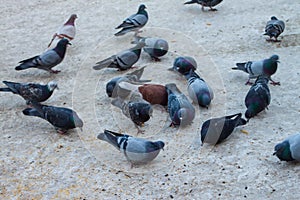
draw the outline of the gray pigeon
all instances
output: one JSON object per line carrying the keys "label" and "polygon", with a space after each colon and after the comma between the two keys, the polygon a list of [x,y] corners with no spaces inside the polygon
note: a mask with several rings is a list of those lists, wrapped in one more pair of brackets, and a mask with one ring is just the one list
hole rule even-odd
{"label": "gray pigeon", "polygon": [[6,88],[0,88],[0,91],[5,92],[12,92],[13,94],[17,94],[24,98],[25,99],[27,104],[31,101],[42,102],[46,101],[52,94],[55,89],[57,88],[58,90],[57,84],[55,81],[51,81],[47,84],[45,85],[34,83],[20,83],[5,81],[2,82],[8,87]]}
{"label": "gray pigeon", "polygon": [[186,96],[182,93],[181,92],[174,83],[170,83],[165,85],[168,95],[168,110],[171,121],[170,127],[172,125],[176,126],[177,125],[187,126],[185,125],[191,124],[195,116],[195,109]]}
{"label": "gray pigeon", "polygon": [[213,8],[211,8],[217,5],[223,1],[224,0],[190,0],[190,1],[183,3],[186,4],[192,4],[196,3],[201,5],[202,6],[202,10],[204,11],[204,7],[209,7],[210,9],[210,11],[217,11],[217,9]]}
{"label": "gray pigeon", "polygon": [[250,61],[243,63],[236,63],[237,67],[231,68],[234,70],[240,70],[245,72],[249,74],[249,78],[245,85],[250,84],[251,84],[250,79],[256,78],[261,75],[267,76],[272,83],[270,84],[276,85],[280,85],[280,82],[276,82],[271,79],[271,75],[275,74],[275,73],[277,70],[277,66],[279,62],[279,56],[277,55],[272,55],[270,58],[258,61]]}
{"label": "gray pigeon", "polygon": [[197,63],[195,59],[191,57],[187,56],[181,56],[183,57],[179,57],[175,58],[172,68],[169,68],[170,71],[174,71],[178,72],[183,75],[185,75],[189,73],[191,69],[192,70],[195,71],[197,68]]}
{"label": "gray pigeon", "polygon": [[118,29],[122,28],[119,32],[115,33],[115,36],[120,36],[132,31],[134,31],[136,36],[138,33],[140,28],[141,29],[147,23],[148,19],[148,14],[146,10],[145,11],[146,7],[143,3],[139,7],[138,12],[125,19],[122,24],[115,28]]}
{"label": "gray pigeon", "polygon": [[123,114],[127,117],[131,119],[138,131],[137,133],[143,133],[144,131],[139,128],[139,127],[143,126],[145,122],[149,120],[152,115],[153,111],[151,104],[144,100],[142,96],[139,92],[132,92],[131,96],[129,101],[126,101],[120,98],[117,98],[112,101],[112,105],[113,105],[121,109]]}
{"label": "gray pigeon", "polygon": [[[270,21],[268,21],[266,26],[265,29],[265,34],[263,35],[268,35],[270,38],[266,40],[268,41],[275,42],[279,42],[281,41],[277,39],[279,35],[283,32],[285,28],[285,24],[282,20],[278,20],[275,16],[272,16]],[[272,40],[272,39],[274,36],[275,40]]]}
{"label": "gray pigeon", "polygon": [[275,148],[275,152],[272,154],[275,155],[282,161],[291,161],[295,160],[299,162],[300,162],[300,135],[299,133],[291,136],[290,136],[282,142],[276,145]]}
{"label": "gray pigeon", "polygon": [[262,111],[267,108],[270,103],[271,99],[270,91],[268,86],[268,82],[269,80],[267,77],[263,76],[259,76],[256,81],[251,87],[248,92],[245,99],[245,104],[247,108],[245,115],[246,118],[249,119],[255,116]]}
{"label": "gray pigeon", "polygon": [[156,61],[160,61],[160,57],[164,56],[168,51],[169,49],[168,42],[165,40],[160,38],[144,37],[140,37],[136,36],[135,39],[137,41],[142,41],[146,44],[145,45],[143,48],[143,49],[147,54],[151,56],[152,59]]}
{"label": "gray pigeon", "polygon": [[34,108],[27,108],[23,110],[23,114],[29,116],[34,116],[39,117],[46,120],[54,126],[58,133],[63,134],[65,134],[69,129],[73,129],[77,127],[79,127],[82,131],[83,123],[83,122],[79,117],[76,112],[68,108],[51,106],[43,105],[39,103],[35,102],[31,102],[32,107]]}
{"label": "gray pigeon", "polygon": [[123,99],[125,99],[131,92],[132,91],[127,91],[123,92],[119,90],[119,83],[123,82],[127,82],[133,84],[141,84],[152,81],[150,80],[141,80],[141,77],[143,73],[145,67],[143,67],[139,69],[120,77],[116,77],[110,80],[106,85],[106,92],[108,96],[114,98],[119,97]]}
{"label": "gray pigeon", "polygon": [[227,116],[218,118],[215,118],[205,121],[202,126],[201,131],[201,138],[202,144],[205,143],[213,144],[218,144],[225,140],[228,136],[229,137],[236,127],[241,125],[245,125],[247,122],[246,120],[242,118],[242,114],[241,113],[237,113],[237,114]]}
{"label": "gray pigeon", "polygon": [[131,167],[133,167],[133,165],[145,164],[150,162],[155,159],[158,155],[161,149],[163,149],[165,144],[161,141],[156,141],[154,142],[150,141],[140,138],[133,137],[129,135],[121,134],[107,130],[104,130],[104,133],[100,133],[97,137],[99,139],[107,142],[112,145],[123,153],[127,160],[131,163]]}
{"label": "gray pigeon", "polygon": [[57,73],[61,72],[57,70],[52,70],[52,68],[62,62],[64,58],[66,51],[67,45],[71,43],[66,39],[61,39],[58,43],[56,47],[52,49],[50,49],[46,51],[40,55],[24,60],[20,61],[21,64],[14,69],[17,70],[24,70],[30,68],[36,68],[48,71],[52,73]]}
{"label": "gray pigeon", "polygon": [[93,69],[98,70],[100,70],[107,67],[108,68],[116,68],[121,71],[129,69],[138,61],[140,57],[141,51],[145,44],[144,42],[139,42],[136,46],[127,50],[121,52],[108,58],[96,63],[98,65],[94,66],[93,65]]}
{"label": "gray pigeon", "polygon": [[185,76],[188,81],[188,93],[193,102],[198,104],[200,106],[208,108],[209,105],[214,97],[213,91],[212,90],[206,82],[195,72],[191,69],[189,74]]}

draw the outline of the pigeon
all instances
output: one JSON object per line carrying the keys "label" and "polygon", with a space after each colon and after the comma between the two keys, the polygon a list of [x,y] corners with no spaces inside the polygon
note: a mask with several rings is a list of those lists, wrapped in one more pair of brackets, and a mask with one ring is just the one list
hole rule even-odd
{"label": "pigeon", "polygon": [[76,14],[72,14],[69,18],[57,31],[53,36],[49,44],[48,45],[48,49],[56,38],[57,39],[59,40],[65,38],[69,40],[70,41],[74,39],[76,33],[75,24],[75,20],[77,19],[77,15]]}
{"label": "pigeon", "polygon": [[189,101],[185,95],[177,88],[176,84],[172,83],[165,85],[168,95],[168,110],[171,121],[171,122],[170,126],[174,125],[175,126],[180,125],[185,126],[191,123],[193,120],[195,116],[195,110],[193,106]]}
{"label": "pigeon", "polygon": [[51,81],[47,84],[45,85],[34,83],[19,83],[15,82],[3,81],[3,83],[8,87],[6,88],[0,88],[0,91],[5,92],[12,92],[13,94],[17,94],[24,98],[25,99],[27,104],[31,101],[42,102],[46,101],[52,94],[55,89],[58,89],[57,83],[55,81]]}
{"label": "pigeon", "polygon": [[160,141],[154,141],[156,142],[149,141],[145,139],[135,137],[128,135],[122,134],[107,130],[104,130],[104,132],[99,134],[97,137],[99,139],[107,142],[122,152],[126,158],[131,164],[131,168],[134,165],[146,164],[155,159],[158,155],[161,149],[163,149],[165,145],[164,142]]}
{"label": "pigeon", "polygon": [[296,161],[300,162],[300,133],[290,136],[282,142],[276,145],[274,149],[275,149],[275,152],[272,154],[275,155],[282,161],[292,161],[296,160]]}
{"label": "pigeon", "polygon": [[115,29],[119,29],[122,28],[119,32],[115,33],[115,36],[120,36],[132,31],[134,31],[136,36],[138,33],[140,28],[141,29],[147,23],[148,19],[148,14],[146,10],[145,11],[146,7],[143,3],[139,7],[138,11],[137,13],[132,15],[124,20],[123,23],[116,27]]}
{"label": "pigeon", "polygon": [[[277,42],[279,42],[281,41],[277,39],[279,35],[283,32],[285,28],[285,24],[282,20],[278,20],[275,16],[272,16],[270,21],[268,21],[266,26],[265,29],[265,34],[263,35],[268,35],[270,38],[266,40],[268,41]],[[273,36],[275,39],[276,40],[272,40]]]}
{"label": "pigeon", "polygon": [[217,5],[223,1],[224,0],[190,0],[190,1],[183,3],[186,4],[192,4],[196,3],[201,5],[202,7],[202,11],[204,11],[204,7],[209,7],[210,9],[210,11],[217,11],[217,9],[211,7],[213,7]]}
{"label": "pigeon", "polygon": [[156,104],[164,106],[167,106],[168,100],[168,94],[166,90],[165,86],[157,84],[145,84],[143,85],[138,87],[138,91],[142,94],[144,100],[145,100],[151,104],[153,105]]}
{"label": "pigeon", "polygon": [[20,61],[21,64],[14,69],[17,70],[24,70],[30,68],[36,68],[48,71],[55,74],[61,72],[57,70],[52,70],[52,68],[62,62],[64,58],[66,51],[67,45],[71,43],[66,39],[61,39],[58,43],[56,47],[52,49],[50,49],[46,51],[40,55],[24,60]]}
{"label": "pigeon", "polygon": [[173,67],[171,68],[169,68],[169,70],[178,72],[183,75],[185,75],[189,73],[191,69],[194,71],[197,69],[197,64],[194,58],[188,56],[184,56],[182,57],[178,57],[174,60]]}
{"label": "pigeon", "polygon": [[77,127],[79,127],[82,131],[83,123],[83,122],[79,117],[76,112],[68,108],[51,106],[43,105],[39,103],[32,101],[31,104],[34,108],[27,108],[22,111],[24,115],[30,116],[34,116],[39,117],[46,120],[54,126],[58,133],[63,134],[65,134],[69,129],[73,129]]}
{"label": "pigeon", "polygon": [[153,111],[151,104],[146,101],[142,99],[142,95],[140,93],[134,92],[133,92],[129,101],[126,101],[120,98],[117,98],[112,101],[112,105],[113,105],[121,109],[123,114],[127,117],[131,119],[138,131],[137,134],[145,132],[138,127],[140,127],[144,125],[144,123],[148,121],[152,115]]}
{"label": "pigeon", "polygon": [[198,104],[200,106],[208,108],[209,105],[214,97],[213,91],[212,90],[206,82],[195,72],[191,69],[189,74],[185,76],[188,81],[188,93],[193,102]]}
{"label": "pigeon", "polygon": [[235,128],[236,127],[241,125],[245,125],[247,122],[246,120],[242,118],[242,113],[237,113],[237,114],[216,118],[211,119],[204,122],[201,129],[201,139],[202,143],[217,144],[221,143],[223,141],[231,135]]}
{"label": "pigeon", "polygon": [[267,77],[263,76],[259,76],[256,81],[251,87],[248,92],[245,99],[245,104],[247,108],[245,115],[246,118],[249,119],[255,116],[262,111],[267,108],[267,107],[270,103],[271,99],[270,91],[268,86],[268,82],[269,80]]}
{"label": "pigeon", "polygon": [[124,93],[122,93],[119,89],[119,83],[124,82],[128,82],[134,84],[142,84],[146,82],[150,82],[152,80],[141,80],[141,77],[143,73],[145,67],[143,67],[139,69],[120,77],[115,77],[108,82],[107,81],[106,88],[106,94],[110,97],[114,98],[119,97],[123,99],[124,99],[129,95],[131,91],[128,91],[126,89]]}
{"label": "pigeon", "polygon": [[98,65],[93,66],[93,69],[98,70],[100,70],[107,67],[108,68],[116,68],[121,71],[130,69],[139,59],[140,58],[141,50],[144,47],[145,43],[143,42],[139,42],[136,46],[127,50],[120,52],[117,54],[105,59],[101,61],[96,63]]}
{"label": "pigeon", "polygon": [[268,76],[269,79],[273,85],[280,85],[280,82],[276,82],[271,79],[271,75],[273,75],[277,70],[277,63],[279,63],[279,56],[277,55],[272,55],[270,58],[258,61],[250,61],[243,63],[236,63],[236,66],[238,66],[231,69],[236,70],[240,70],[245,72],[249,74],[249,78],[247,82],[244,84],[252,84],[249,79],[256,78],[261,75],[265,75]]}
{"label": "pigeon", "polygon": [[144,37],[140,37],[136,36],[135,39],[137,41],[142,41],[146,44],[145,45],[143,48],[144,51],[155,61],[160,61],[160,57],[164,56],[168,52],[169,48],[168,43],[166,40],[160,38]]}

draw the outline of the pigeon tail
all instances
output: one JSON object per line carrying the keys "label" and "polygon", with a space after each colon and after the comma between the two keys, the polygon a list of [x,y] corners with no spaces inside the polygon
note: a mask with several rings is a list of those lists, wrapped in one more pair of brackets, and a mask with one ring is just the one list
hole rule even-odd
{"label": "pigeon tail", "polygon": [[20,64],[20,65],[15,67],[15,71],[16,70],[18,71],[28,69],[33,67],[35,66],[28,64],[30,63],[24,63]]}
{"label": "pigeon tail", "polygon": [[42,118],[44,117],[34,108],[27,108],[22,111],[24,115],[30,116],[34,116]]}
{"label": "pigeon tail", "polygon": [[132,27],[127,27],[129,28],[124,28],[122,29],[118,32],[113,35],[117,36],[121,36],[124,35],[129,32],[132,31]]}
{"label": "pigeon tail", "polygon": [[99,70],[109,67],[113,67],[113,60],[115,60],[111,57],[108,58],[96,63],[98,65],[93,66],[94,71],[95,70]]}
{"label": "pigeon tail", "polygon": [[9,88],[0,88],[0,92],[14,92]]}
{"label": "pigeon tail", "polygon": [[236,63],[236,66],[238,67],[234,67],[231,69],[235,70],[239,70],[246,71],[245,64],[247,63]]}
{"label": "pigeon tail", "polygon": [[192,4],[197,3],[197,0],[190,0],[192,1],[185,2],[184,5],[187,4]]}
{"label": "pigeon tail", "polygon": [[100,133],[97,137],[99,139],[103,141],[105,141],[112,145],[118,149],[119,149],[118,140],[116,136],[114,135],[117,135],[115,134],[120,135],[118,134],[108,130],[104,130],[104,133]]}
{"label": "pigeon tail", "polygon": [[[10,90],[10,92],[14,92],[12,93],[18,94],[19,92],[17,88],[18,88],[20,84],[18,83],[6,81],[3,81],[3,83],[9,88],[6,88],[5,92],[6,91],[9,92],[9,91]],[[8,89],[10,89],[9,90],[7,90]]]}

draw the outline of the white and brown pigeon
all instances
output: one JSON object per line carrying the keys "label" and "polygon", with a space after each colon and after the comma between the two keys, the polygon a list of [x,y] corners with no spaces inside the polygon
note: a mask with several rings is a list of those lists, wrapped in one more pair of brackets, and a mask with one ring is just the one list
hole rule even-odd
{"label": "white and brown pigeon", "polygon": [[53,46],[55,46],[60,39],[65,38],[69,40],[70,41],[74,39],[76,33],[75,22],[76,18],[77,20],[77,16],[76,14],[72,14],[69,18],[54,34],[49,44],[48,43],[48,48],[50,48],[53,43]]}

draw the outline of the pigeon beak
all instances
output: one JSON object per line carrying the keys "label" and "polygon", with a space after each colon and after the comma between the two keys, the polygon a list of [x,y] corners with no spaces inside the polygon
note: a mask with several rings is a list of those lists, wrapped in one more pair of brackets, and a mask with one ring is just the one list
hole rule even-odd
{"label": "pigeon beak", "polygon": [[67,44],[72,45],[69,41]]}
{"label": "pigeon beak", "polygon": [[277,61],[277,63],[280,63],[280,61]]}
{"label": "pigeon beak", "polygon": [[56,89],[59,90],[59,88],[60,87],[56,86]]}
{"label": "pigeon beak", "polygon": [[170,71],[174,71],[173,67],[167,69]]}
{"label": "pigeon beak", "polygon": [[79,128],[82,133],[83,129],[82,126],[81,128],[80,126]]}
{"label": "pigeon beak", "polygon": [[275,152],[274,151],[273,156],[276,155],[277,152]]}

